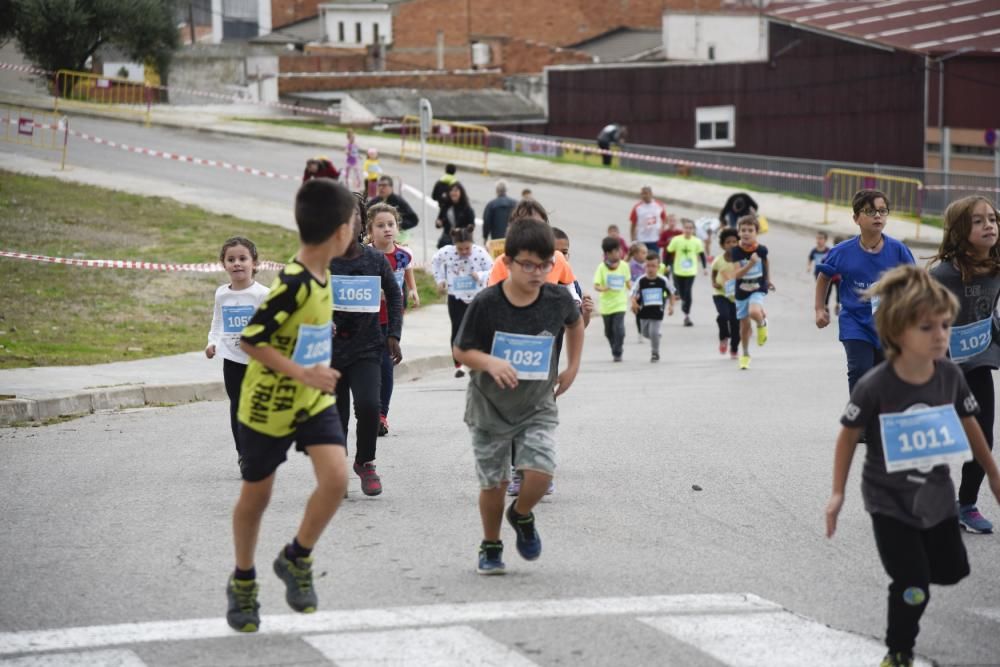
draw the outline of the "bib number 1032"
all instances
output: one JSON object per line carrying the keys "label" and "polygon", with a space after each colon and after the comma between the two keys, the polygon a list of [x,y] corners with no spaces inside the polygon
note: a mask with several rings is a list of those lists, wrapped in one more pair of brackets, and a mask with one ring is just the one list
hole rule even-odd
{"label": "bib number 1032", "polygon": [[549,378],[554,338],[553,336],[540,336],[511,333],[496,331],[494,337],[490,355],[505,360],[513,367],[519,380],[545,380]]}

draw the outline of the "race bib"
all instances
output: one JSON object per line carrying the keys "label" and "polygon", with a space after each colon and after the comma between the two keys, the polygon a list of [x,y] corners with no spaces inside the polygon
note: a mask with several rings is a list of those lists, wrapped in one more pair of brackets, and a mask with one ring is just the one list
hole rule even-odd
{"label": "race bib", "polygon": [[399,269],[394,272],[394,277],[397,284],[401,292],[404,292],[404,285],[405,269]]}
{"label": "race bib", "polygon": [[662,306],[664,303],[662,288],[651,287],[653,288],[643,288],[641,291],[642,302],[643,306]]}
{"label": "race bib", "polygon": [[302,366],[329,365],[331,360],[332,346],[332,321],[318,325],[300,324],[298,332],[298,337],[292,356],[292,360]]}
{"label": "race bib", "polygon": [[745,281],[740,283],[739,287],[741,291],[746,292],[753,292],[757,290],[760,286],[758,282],[754,281]]}
{"label": "race bib", "polygon": [[682,258],[680,262],[680,268],[684,270],[689,270],[694,268],[694,261],[690,258]]}
{"label": "race bib", "polygon": [[222,305],[223,332],[229,334],[239,334],[245,328],[255,311],[255,307],[251,305]]}
{"label": "race bib", "polygon": [[508,333],[497,331],[494,336],[490,355],[504,360],[511,364],[516,371],[518,380],[545,380],[549,378],[554,336],[538,336]]}
{"label": "race bib", "polygon": [[625,276],[618,274],[607,274],[607,287],[611,290],[621,290],[625,288],[625,283],[626,281]]}
{"label": "race bib", "polygon": [[901,413],[881,414],[879,418],[883,450],[887,472],[897,472],[905,470],[918,470],[926,472],[936,465],[952,463],[961,463],[973,458],[963,426],[952,404],[936,407],[920,408]]}
{"label": "race bib", "polygon": [[335,310],[343,312],[358,312],[377,313],[380,309],[381,287],[381,276],[345,276],[337,275],[332,277],[333,305]]}
{"label": "race bib", "polygon": [[478,281],[470,275],[459,275],[453,277],[451,287],[452,291],[457,292],[463,292],[476,291],[478,287]]}
{"label": "race bib", "polygon": [[952,360],[956,362],[964,361],[977,355],[984,351],[990,346],[992,339],[992,319],[988,318],[969,324],[952,328],[949,345],[949,353]]}
{"label": "race bib", "polygon": [[727,297],[733,298],[735,296],[736,284],[736,279],[733,279],[725,281],[724,286],[724,292]]}

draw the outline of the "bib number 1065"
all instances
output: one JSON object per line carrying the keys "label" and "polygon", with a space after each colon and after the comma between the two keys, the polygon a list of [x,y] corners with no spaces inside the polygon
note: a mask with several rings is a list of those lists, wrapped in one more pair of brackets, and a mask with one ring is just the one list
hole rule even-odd
{"label": "bib number 1065", "polygon": [[337,290],[337,301],[370,301],[373,297],[373,290],[366,288],[341,288]]}

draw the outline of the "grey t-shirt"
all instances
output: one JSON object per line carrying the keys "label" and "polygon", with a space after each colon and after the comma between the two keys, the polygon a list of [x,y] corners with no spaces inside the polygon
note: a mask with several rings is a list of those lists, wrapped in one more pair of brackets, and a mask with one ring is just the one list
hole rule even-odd
{"label": "grey t-shirt", "polygon": [[978,354],[959,363],[960,367],[966,372],[980,367],[1000,368],[1000,341],[997,336],[1000,331],[1000,319],[995,311],[1000,294],[1000,276],[984,276],[974,278],[970,284],[963,283],[959,270],[952,263],[939,263],[930,270],[931,275],[956,296],[960,303],[960,310],[953,326],[961,326],[992,318],[992,337],[991,344]]}
{"label": "grey t-shirt", "polygon": [[879,422],[879,414],[904,412],[911,409],[952,404],[960,418],[978,413],[979,407],[959,368],[948,359],[935,361],[935,372],[929,381],[921,385],[912,385],[899,378],[888,360],[879,364],[857,382],[840,421],[842,425],[852,428],[864,428],[867,434],[867,450],[862,476],[862,494],[867,512],[885,515],[921,529],[929,528],[956,514],[955,491],[947,465],[939,465],[924,473],[913,470],[890,473],[886,472]]}
{"label": "grey t-shirt", "polygon": [[[573,324],[580,316],[579,309],[565,287],[547,283],[542,286],[538,298],[530,305],[522,307],[512,305],[503,292],[503,281],[480,292],[470,304],[453,343],[462,350],[476,349],[490,354],[496,332],[556,337],[565,326]],[[558,371],[558,357],[553,349],[547,380],[520,380],[515,389],[501,389],[487,372],[472,371],[467,393],[465,421],[471,426],[498,434],[505,434],[520,430],[527,422],[541,422],[558,423],[558,413],[553,391]]]}

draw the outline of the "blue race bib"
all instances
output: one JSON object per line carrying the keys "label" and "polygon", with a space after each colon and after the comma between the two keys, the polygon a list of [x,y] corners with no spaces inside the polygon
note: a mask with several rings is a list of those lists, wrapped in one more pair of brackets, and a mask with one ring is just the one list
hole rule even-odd
{"label": "blue race bib", "polygon": [[951,463],[960,463],[973,458],[963,426],[952,404],[934,407],[920,408],[901,413],[881,414],[879,420],[886,469],[889,473],[912,469],[926,471],[937,465]]}
{"label": "blue race bib", "polygon": [[606,280],[608,289],[613,290],[621,290],[625,288],[625,283],[626,281],[625,276],[618,274],[608,274]]}
{"label": "blue race bib", "polygon": [[727,297],[732,298],[735,296],[736,286],[736,279],[733,279],[725,281],[724,286],[724,292]]}
{"label": "blue race bib", "polygon": [[397,269],[394,273],[395,280],[401,292],[404,292],[404,285],[405,269]]}
{"label": "blue race bib", "polygon": [[334,275],[332,279],[333,303],[334,310],[345,312],[357,312],[376,313],[380,311],[381,288],[381,276],[350,276]]}
{"label": "blue race bib", "polygon": [[513,366],[519,380],[545,380],[549,378],[554,336],[538,336],[508,333],[496,331],[494,337],[490,355],[503,359]]}
{"label": "blue race bib", "polygon": [[332,321],[318,325],[299,324],[298,336],[292,357],[293,361],[303,366],[329,365],[331,360],[332,346]]}
{"label": "blue race bib", "polygon": [[662,306],[664,303],[662,288],[654,287],[650,288],[644,288],[641,290],[642,306]]}
{"label": "blue race bib", "polygon": [[239,334],[246,326],[255,312],[255,307],[251,305],[222,305],[223,332],[229,334]]}
{"label": "blue race bib", "polygon": [[460,275],[452,277],[451,290],[454,292],[475,292],[478,288],[478,282],[470,275]]}
{"label": "blue race bib", "polygon": [[953,361],[960,362],[971,358],[986,350],[990,346],[992,339],[992,319],[988,317],[980,321],[958,327],[952,328],[949,344],[949,355]]}
{"label": "blue race bib", "polygon": [[684,270],[689,270],[694,268],[694,260],[686,257],[681,259],[680,264],[680,268]]}

